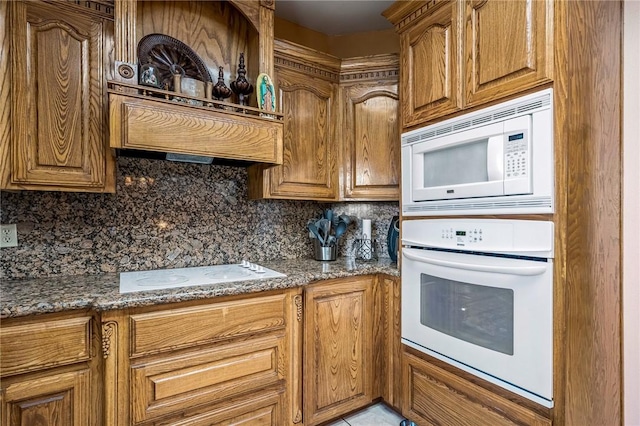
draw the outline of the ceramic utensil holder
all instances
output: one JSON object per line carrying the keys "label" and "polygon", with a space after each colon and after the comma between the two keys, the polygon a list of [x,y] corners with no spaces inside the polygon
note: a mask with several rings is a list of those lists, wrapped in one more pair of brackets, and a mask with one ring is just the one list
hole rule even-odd
{"label": "ceramic utensil holder", "polygon": [[335,261],[337,256],[337,245],[330,246],[326,247],[323,247],[320,241],[316,239],[314,242],[314,254],[315,260],[322,261]]}

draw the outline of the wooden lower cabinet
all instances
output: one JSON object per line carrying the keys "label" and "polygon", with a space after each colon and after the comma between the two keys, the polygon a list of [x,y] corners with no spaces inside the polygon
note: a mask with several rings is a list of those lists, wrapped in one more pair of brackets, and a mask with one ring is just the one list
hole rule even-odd
{"label": "wooden lower cabinet", "polygon": [[373,278],[369,276],[346,279],[327,280],[305,287],[304,332],[304,422],[306,426],[318,424],[334,418],[340,415],[367,405],[378,396],[373,394],[374,360],[373,354],[374,300]]}
{"label": "wooden lower cabinet", "polygon": [[402,360],[400,294],[401,290],[401,284],[400,277],[394,277],[383,275],[379,277],[379,285],[374,287],[379,293],[377,299],[379,308],[374,312],[377,319],[374,329],[374,356],[376,368],[374,379],[380,381],[382,399],[390,406],[400,412],[402,408],[403,383],[402,376]]}
{"label": "wooden lower cabinet", "polygon": [[225,297],[206,301],[189,302],[126,310],[105,312],[102,317],[103,343],[105,362],[105,424],[110,426],[127,425],[169,425],[254,424],[274,425],[291,424],[301,417],[301,396],[296,383],[299,373],[299,329],[302,325],[297,306],[301,304],[300,288],[254,295]]}
{"label": "wooden lower cabinet", "polygon": [[94,356],[98,351],[98,341],[93,338],[95,321],[87,313],[57,314],[34,317],[3,320],[0,329],[0,347],[2,351],[0,358],[0,425],[5,426],[31,425],[54,426],[80,426],[100,424],[102,407],[99,389],[99,360]]}
{"label": "wooden lower cabinet", "polygon": [[403,376],[404,386],[403,407],[402,414],[419,425],[490,425],[494,426],[505,425],[527,425],[550,426],[551,420],[514,402],[493,393],[485,389],[410,353],[403,353]]}
{"label": "wooden lower cabinet", "polygon": [[52,426],[81,425],[91,425],[88,398],[90,390],[90,379],[91,375],[89,369],[84,368],[80,370],[55,373],[44,375],[22,377],[16,380],[3,381],[2,406],[2,425],[48,425]]}
{"label": "wooden lower cabinet", "polygon": [[299,288],[248,295],[101,312],[100,317],[90,312],[64,313],[3,320],[0,329],[0,388],[1,426],[26,425],[62,426],[199,425],[318,425],[382,400],[419,425],[551,425],[551,411],[509,396],[447,366],[400,343],[400,278],[383,275],[367,275],[319,281]]}

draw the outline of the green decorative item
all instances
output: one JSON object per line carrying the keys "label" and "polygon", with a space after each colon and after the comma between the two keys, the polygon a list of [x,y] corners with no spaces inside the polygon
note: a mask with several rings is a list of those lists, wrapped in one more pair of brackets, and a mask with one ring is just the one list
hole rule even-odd
{"label": "green decorative item", "polygon": [[276,112],[276,105],[275,92],[273,84],[271,79],[266,73],[261,73],[258,77],[256,82],[257,92],[257,101],[259,108],[267,112]]}

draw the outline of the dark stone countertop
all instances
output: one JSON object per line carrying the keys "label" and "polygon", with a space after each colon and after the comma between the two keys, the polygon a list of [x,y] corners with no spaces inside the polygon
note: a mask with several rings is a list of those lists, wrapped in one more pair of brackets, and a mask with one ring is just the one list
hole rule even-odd
{"label": "dark stone countertop", "polygon": [[205,286],[195,286],[119,294],[119,274],[65,276],[7,281],[1,282],[0,299],[0,318],[6,318],[82,309],[90,309],[101,311],[211,298],[298,287],[320,280],[381,273],[393,276],[399,276],[397,265],[387,258],[372,262],[356,261],[350,258],[341,258],[331,262],[321,262],[310,259],[302,259],[260,262],[261,265],[288,275],[282,278],[242,281]]}

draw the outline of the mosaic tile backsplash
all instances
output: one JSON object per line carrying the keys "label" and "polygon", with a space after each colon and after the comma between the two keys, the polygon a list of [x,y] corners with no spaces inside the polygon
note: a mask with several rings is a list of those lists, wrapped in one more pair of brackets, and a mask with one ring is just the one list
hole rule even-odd
{"label": "mosaic tile backsplash", "polygon": [[332,205],[305,201],[247,200],[247,169],[240,167],[176,163],[165,161],[119,157],[116,194],[98,194],[30,191],[14,192],[0,192],[0,217],[3,224],[16,223],[18,232],[18,247],[0,249],[0,279],[31,278],[64,275],[95,274],[111,272],[235,263],[245,259],[256,262],[283,259],[308,258],[313,257],[313,245],[306,229],[308,219],[320,217],[323,208],[331,207],[338,213],[353,216],[354,221],[341,241],[340,252],[343,256],[351,254],[351,245],[360,233],[359,224],[362,218],[371,218],[373,222],[373,236],[381,243],[378,248],[379,257],[387,256],[385,243],[387,229],[393,216],[398,214],[398,203],[340,203]]}

